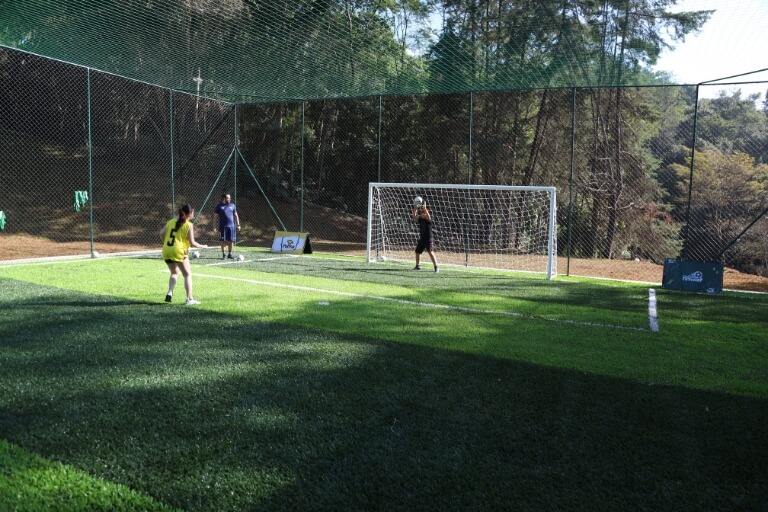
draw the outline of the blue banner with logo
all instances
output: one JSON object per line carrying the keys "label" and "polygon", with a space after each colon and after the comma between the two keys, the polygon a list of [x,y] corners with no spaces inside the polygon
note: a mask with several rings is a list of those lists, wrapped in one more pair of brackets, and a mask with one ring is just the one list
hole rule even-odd
{"label": "blue banner with logo", "polygon": [[723,263],[715,261],[703,262],[672,259],[666,259],[664,265],[662,287],[665,289],[700,292],[712,294],[721,293],[723,286]]}

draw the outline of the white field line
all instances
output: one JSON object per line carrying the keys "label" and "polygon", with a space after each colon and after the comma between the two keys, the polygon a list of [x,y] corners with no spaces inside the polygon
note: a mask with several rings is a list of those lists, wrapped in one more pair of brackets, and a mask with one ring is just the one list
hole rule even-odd
{"label": "white field line", "polygon": [[649,296],[648,313],[650,330],[653,332],[658,332],[659,330],[658,318],[657,309],[657,303],[655,290],[651,288],[649,291]]}
{"label": "white field line", "polygon": [[295,258],[297,256],[291,255],[280,255],[282,256],[278,256],[267,258],[257,258],[259,259],[247,260],[249,261],[256,262],[256,263],[264,261],[271,261],[285,259]]}
{"label": "white field line", "polygon": [[516,312],[486,310],[474,308],[416,301],[380,296],[362,294],[294,285],[240,278],[203,274],[196,272],[194,276],[253,284],[258,285],[329,294],[347,297],[371,299],[401,304],[473,313],[486,314],[493,314],[527,319],[542,320],[550,322],[593,327],[610,328],[615,329],[648,332],[646,328],[591,322],[587,322],[530,315]]}
{"label": "white field line", "polygon": [[49,259],[43,260],[16,260],[6,263],[0,264],[0,268],[8,268],[32,266],[36,266],[57,264],[81,263],[86,262],[97,261],[89,256],[88,255],[87,257],[74,257],[66,259],[60,259],[53,261]]}
{"label": "white field line", "polygon": [[[231,265],[237,263],[244,263],[244,261],[242,262],[238,260],[234,260],[226,261],[222,260],[221,262],[203,264],[202,266],[207,267],[215,267],[220,266]],[[199,263],[198,265],[195,266],[199,266]]]}
{"label": "white field line", "polygon": [[0,268],[5,268],[15,266],[38,265],[78,262],[108,258],[114,258],[136,256],[154,254],[158,254],[162,251],[156,250],[147,250],[145,251],[134,251],[107,253],[100,254],[95,258],[89,254],[71,255],[21,259],[11,260],[7,260],[0,262]]}
{"label": "white field line", "polygon": [[232,260],[226,261],[222,260],[221,262],[211,263],[204,264],[203,266],[207,267],[211,267],[227,265],[249,263],[257,263],[265,261],[271,261],[290,258],[292,256],[284,255],[270,258],[260,258],[248,260],[248,259],[240,261],[241,260]]}

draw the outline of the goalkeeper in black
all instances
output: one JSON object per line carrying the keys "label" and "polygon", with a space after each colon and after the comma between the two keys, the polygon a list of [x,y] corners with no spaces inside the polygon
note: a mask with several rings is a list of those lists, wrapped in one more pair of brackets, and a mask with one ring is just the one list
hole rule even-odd
{"label": "goalkeeper in black", "polygon": [[422,201],[413,207],[412,215],[414,220],[418,222],[419,228],[419,238],[415,248],[415,260],[416,264],[413,270],[420,270],[420,262],[421,254],[426,250],[434,266],[434,272],[439,272],[438,266],[434,255],[433,248],[432,218],[425,201]]}

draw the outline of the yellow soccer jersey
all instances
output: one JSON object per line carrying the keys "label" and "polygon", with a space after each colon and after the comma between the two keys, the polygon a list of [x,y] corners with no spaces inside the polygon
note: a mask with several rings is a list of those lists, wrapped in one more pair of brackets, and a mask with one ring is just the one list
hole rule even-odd
{"label": "yellow soccer jersey", "polygon": [[172,219],[167,222],[165,232],[162,250],[162,256],[163,260],[169,260],[181,262],[188,253],[189,245],[190,245],[188,235],[189,231],[192,227],[192,223],[188,221],[184,222],[178,230],[175,228],[176,224],[176,219]]}

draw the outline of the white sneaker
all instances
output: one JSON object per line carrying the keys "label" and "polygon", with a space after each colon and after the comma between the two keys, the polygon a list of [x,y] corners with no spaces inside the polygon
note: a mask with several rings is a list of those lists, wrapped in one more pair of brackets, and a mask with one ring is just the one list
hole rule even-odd
{"label": "white sneaker", "polygon": [[201,302],[194,299],[187,299],[185,303],[185,305],[189,306],[190,305],[197,305],[201,304]]}

